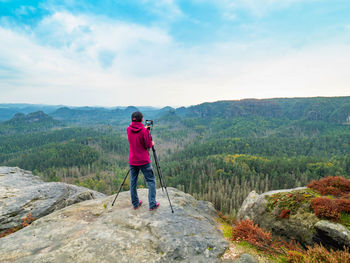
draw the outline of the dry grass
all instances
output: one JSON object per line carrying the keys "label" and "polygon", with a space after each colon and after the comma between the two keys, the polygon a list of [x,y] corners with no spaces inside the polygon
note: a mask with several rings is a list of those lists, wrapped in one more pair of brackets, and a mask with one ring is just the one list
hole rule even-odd
{"label": "dry grass", "polygon": [[304,253],[302,253],[294,251],[289,251],[287,257],[287,262],[290,263],[350,263],[350,254],[348,249],[347,248],[343,251],[339,250],[336,251],[332,250],[328,250],[322,246],[321,245],[317,245],[313,247],[308,247],[307,251]]}

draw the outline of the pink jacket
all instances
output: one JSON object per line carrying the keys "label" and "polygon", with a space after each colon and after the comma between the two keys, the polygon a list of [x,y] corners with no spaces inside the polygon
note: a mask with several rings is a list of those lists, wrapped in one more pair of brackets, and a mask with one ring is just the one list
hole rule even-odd
{"label": "pink jacket", "polygon": [[138,166],[147,164],[151,162],[148,151],[149,148],[152,148],[152,142],[150,132],[143,126],[142,122],[132,122],[127,129],[128,140],[130,145],[129,158],[129,164],[132,165]]}

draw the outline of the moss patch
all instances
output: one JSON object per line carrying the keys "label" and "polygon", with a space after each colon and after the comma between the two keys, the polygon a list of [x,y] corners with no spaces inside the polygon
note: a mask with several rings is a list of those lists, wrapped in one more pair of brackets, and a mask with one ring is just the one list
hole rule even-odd
{"label": "moss patch", "polygon": [[223,236],[228,239],[232,238],[233,234],[233,230],[232,226],[226,223],[227,224],[223,224],[222,227]]}
{"label": "moss patch", "polygon": [[246,241],[240,241],[239,240],[238,245],[245,248],[248,248],[256,250],[258,252],[262,252],[255,247]]}
{"label": "moss patch", "polygon": [[350,213],[341,212],[339,223],[343,225],[350,230]]}
{"label": "moss patch", "polygon": [[271,211],[278,207],[281,211],[285,209],[290,210],[290,214],[296,214],[298,210],[302,207],[307,211],[305,212],[311,212],[311,200],[321,195],[314,190],[306,188],[308,189],[297,190],[289,192],[283,192],[274,194],[270,196],[265,196],[268,201],[267,208]]}

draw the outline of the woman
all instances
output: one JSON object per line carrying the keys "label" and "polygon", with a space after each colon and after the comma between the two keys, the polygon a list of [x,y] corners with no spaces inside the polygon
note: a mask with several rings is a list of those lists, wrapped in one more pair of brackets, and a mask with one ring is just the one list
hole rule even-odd
{"label": "woman", "polygon": [[152,141],[150,131],[148,130],[148,126],[144,127],[142,123],[143,119],[143,116],[141,112],[138,111],[131,114],[132,123],[131,123],[127,130],[128,139],[130,147],[129,155],[130,177],[131,178],[130,187],[131,199],[134,209],[138,209],[142,205],[142,201],[138,199],[137,190],[137,183],[139,171],[141,170],[143,174],[148,185],[148,192],[149,210],[151,211],[157,208],[160,204],[156,200],[156,191],[155,178],[149,155],[148,149],[152,148],[154,144]]}

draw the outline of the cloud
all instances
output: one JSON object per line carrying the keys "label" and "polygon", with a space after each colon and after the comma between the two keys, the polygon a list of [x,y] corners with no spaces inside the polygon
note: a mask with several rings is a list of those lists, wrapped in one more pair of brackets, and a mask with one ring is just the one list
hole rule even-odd
{"label": "cloud", "polygon": [[236,99],[249,97],[322,96],[349,95],[348,85],[350,78],[348,72],[350,57],[350,47],[345,45],[330,45],[322,47],[316,45],[304,46],[297,50],[287,46],[280,46],[266,40],[251,42],[219,42],[194,46],[185,46],[175,40],[165,29],[150,25],[144,26],[91,15],[74,15],[68,12],[56,12],[42,20],[30,31],[0,27],[0,82],[1,102],[26,102],[77,105],[152,105],[156,106],[175,105],[187,105],[223,99]]}
{"label": "cloud", "polygon": [[104,66],[112,67],[115,59],[121,58],[124,54],[128,54],[131,58],[134,54],[136,55],[146,48],[152,46],[153,49],[171,42],[171,38],[167,33],[160,29],[155,27],[148,27],[130,23],[127,23],[83,15],[75,16],[66,12],[59,12],[42,20],[35,29],[36,40],[42,45],[60,49],[64,51],[65,55],[77,61],[94,64],[100,64]]}
{"label": "cloud", "polygon": [[[134,84],[136,79],[165,72],[171,65],[164,54],[168,53],[167,49],[171,47],[172,40],[167,33],[158,28],[107,20],[102,20],[97,17],[89,17],[82,15],[77,16],[64,12],[58,12],[42,20],[32,32],[25,33],[21,30],[17,31],[0,27],[0,36],[2,40],[0,44],[0,67],[4,68],[0,73],[1,89],[6,95],[1,98],[5,100],[11,98],[23,99],[44,97],[51,102],[59,97],[73,104],[91,104],[93,99],[99,98],[95,93],[100,94],[100,101],[112,105],[123,105],[127,99],[132,97],[127,96],[130,86],[137,89],[142,89],[142,84]],[[86,97],[85,101],[77,101],[69,94],[79,91]],[[17,76],[9,79],[8,75]],[[102,97],[107,98],[107,102],[102,100]],[[111,98],[117,97],[114,103]]]}
{"label": "cloud", "polygon": [[349,65],[350,51],[350,47],[345,45],[334,45],[325,47],[309,47],[299,50],[290,50],[283,56],[276,56],[259,61],[253,61],[242,67],[240,74],[236,76],[233,82],[238,86],[246,90],[245,97],[282,97],[305,96],[346,96],[350,95],[348,84],[350,81],[350,77],[346,72]]}

